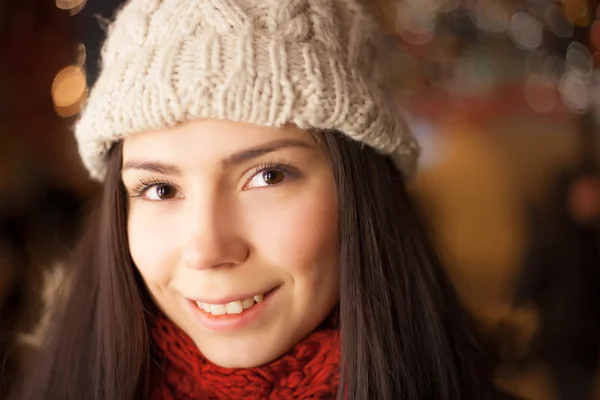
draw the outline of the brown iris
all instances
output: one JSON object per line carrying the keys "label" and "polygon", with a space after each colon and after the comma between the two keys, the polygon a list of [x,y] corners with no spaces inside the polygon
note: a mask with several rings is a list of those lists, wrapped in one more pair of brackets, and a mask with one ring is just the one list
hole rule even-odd
{"label": "brown iris", "polygon": [[170,199],[174,197],[176,193],[175,189],[172,187],[168,185],[160,185],[155,188],[157,197],[163,200]]}
{"label": "brown iris", "polygon": [[267,170],[263,172],[263,178],[265,182],[269,185],[275,185],[283,181],[284,177],[284,172],[277,170],[273,169],[271,170]]}

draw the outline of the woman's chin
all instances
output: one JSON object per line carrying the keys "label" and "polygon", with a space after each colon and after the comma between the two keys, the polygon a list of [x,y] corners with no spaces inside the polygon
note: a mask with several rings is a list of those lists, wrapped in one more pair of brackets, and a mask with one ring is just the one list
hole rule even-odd
{"label": "woman's chin", "polygon": [[245,351],[231,351],[233,350],[226,345],[219,349],[214,348],[209,351],[203,352],[203,356],[211,363],[217,366],[224,368],[244,369],[258,367],[272,362],[285,353],[272,349],[268,351],[257,352],[256,349]]}

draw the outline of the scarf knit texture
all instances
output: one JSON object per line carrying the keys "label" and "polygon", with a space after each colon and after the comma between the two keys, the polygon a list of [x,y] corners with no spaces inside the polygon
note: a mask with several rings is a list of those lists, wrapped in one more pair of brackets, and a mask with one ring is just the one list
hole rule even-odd
{"label": "scarf knit texture", "polygon": [[318,400],[335,399],[339,381],[341,352],[338,331],[326,326],[316,330],[298,344],[286,354],[268,364],[254,368],[240,369],[219,367],[204,358],[192,340],[178,327],[166,317],[159,317],[152,330],[153,341],[162,359],[161,366],[155,365],[152,375],[152,400],[228,400],[235,399],[254,400],[275,399],[279,400],[296,399],[314,399]]}

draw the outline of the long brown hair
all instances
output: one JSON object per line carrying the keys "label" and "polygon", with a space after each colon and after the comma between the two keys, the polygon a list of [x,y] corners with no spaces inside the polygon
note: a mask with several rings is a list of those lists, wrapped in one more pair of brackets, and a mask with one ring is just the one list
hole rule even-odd
{"label": "long brown hair", "polygon": [[[340,231],[340,328],[342,340],[342,379],[337,399],[424,400],[496,399],[489,371],[474,340],[470,323],[435,253],[401,174],[389,158],[336,132],[318,132],[329,149],[338,192]],[[70,293],[56,320],[48,345],[36,359],[32,370],[27,374],[15,399],[43,399],[50,397],[65,400],[118,400],[143,399],[147,397],[149,365],[152,361],[150,337],[147,332],[148,323],[154,313],[154,307],[129,254],[127,236],[127,203],[120,176],[123,146],[116,144],[109,157],[108,170],[102,194],[74,260],[74,274],[70,282]]]}

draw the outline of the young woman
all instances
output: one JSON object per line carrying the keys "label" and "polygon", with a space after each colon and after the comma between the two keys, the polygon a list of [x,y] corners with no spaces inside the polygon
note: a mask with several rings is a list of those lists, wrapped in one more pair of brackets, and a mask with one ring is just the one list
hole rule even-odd
{"label": "young woman", "polygon": [[368,12],[355,0],[132,0],[116,15],[103,50],[103,68],[76,129],[81,157],[93,177],[103,182],[103,190],[73,264],[75,269],[46,345],[15,399],[251,399],[454,400],[499,398],[465,315],[431,245],[404,184],[415,164],[418,146],[386,103],[376,50],[378,31]]}

